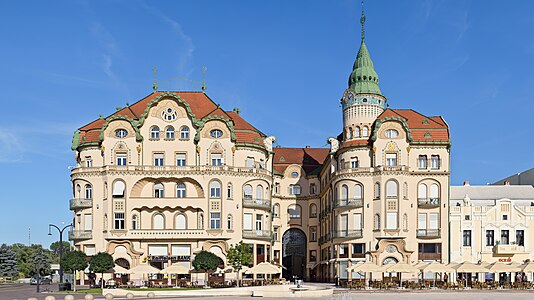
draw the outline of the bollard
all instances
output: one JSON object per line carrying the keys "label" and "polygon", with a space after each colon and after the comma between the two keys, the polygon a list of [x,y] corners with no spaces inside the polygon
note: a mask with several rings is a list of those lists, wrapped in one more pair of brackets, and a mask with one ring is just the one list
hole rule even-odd
{"label": "bollard", "polygon": [[64,300],[74,300],[74,296],[69,294],[70,295],[66,295],[64,298]]}
{"label": "bollard", "polygon": [[133,299],[134,297],[135,296],[131,293],[127,293],[126,296],[127,299]]}
{"label": "bollard", "polygon": [[148,298],[155,298],[155,294],[153,292],[149,292],[147,295]]}
{"label": "bollard", "polygon": [[47,296],[46,295],[45,300],[55,300],[57,299],[53,296]]}
{"label": "bollard", "polygon": [[34,297],[31,297],[26,300],[38,300],[38,299]]}
{"label": "bollard", "polygon": [[108,300],[110,300],[114,298],[112,294],[110,293],[109,293],[105,295],[105,299]]}
{"label": "bollard", "polygon": [[94,298],[94,296],[90,294],[86,294],[84,298],[86,300],[93,300]]}

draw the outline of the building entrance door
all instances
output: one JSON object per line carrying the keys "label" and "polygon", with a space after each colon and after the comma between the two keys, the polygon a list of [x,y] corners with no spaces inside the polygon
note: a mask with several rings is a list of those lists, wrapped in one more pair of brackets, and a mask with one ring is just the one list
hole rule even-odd
{"label": "building entrance door", "polygon": [[293,280],[294,276],[296,276],[300,279],[304,279],[306,267],[306,263],[307,241],[305,233],[301,230],[296,228],[291,228],[285,232],[282,238],[282,263],[285,268],[282,272],[283,277],[289,280]]}

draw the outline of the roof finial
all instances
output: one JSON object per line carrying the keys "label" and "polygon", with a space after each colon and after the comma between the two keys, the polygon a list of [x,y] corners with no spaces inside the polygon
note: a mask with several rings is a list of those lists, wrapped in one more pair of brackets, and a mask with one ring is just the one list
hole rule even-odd
{"label": "roof finial", "polygon": [[157,79],[156,74],[157,76],[157,68],[155,65],[152,70],[153,70],[154,76],[154,80],[153,85],[152,87],[155,92],[158,88]]}
{"label": "roof finial", "polygon": [[361,32],[361,36],[362,42],[364,41],[365,33],[365,28],[364,28],[366,17],[365,19],[364,10],[364,0],[362,0],[362,14],[360,20],[361,25],[362,27]]}

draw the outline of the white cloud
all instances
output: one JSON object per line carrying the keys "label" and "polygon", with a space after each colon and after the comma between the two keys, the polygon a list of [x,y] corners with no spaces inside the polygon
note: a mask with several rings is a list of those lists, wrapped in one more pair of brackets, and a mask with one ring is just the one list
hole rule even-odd
{"label": "white cloud", "polygon": [[4,129],[0,128],[0,163],[8,163],[19,162],[23,160],[22,151],[22,147],[20,142],[16,135]]}

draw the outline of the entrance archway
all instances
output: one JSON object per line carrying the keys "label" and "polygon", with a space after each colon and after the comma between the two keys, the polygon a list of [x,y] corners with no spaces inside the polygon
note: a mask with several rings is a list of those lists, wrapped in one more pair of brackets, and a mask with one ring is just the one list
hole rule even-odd
{"label": "entrance archway", "polygon": [[282,264],[287,269],[283,269],[282,276],[288,280],[292,280],[294,276],[298,276],[298,278],[303,279],[305,274],[306,266],[307,244],[307,239],[305,234],[302,230],[295,228],[291,228],[284,233],[282,239]]}
{"label": "entrance archway", "polygon": [[[383,273],[383,281],[388,282],[394,281],[398,281],[399,279],[399,277],[397,273],[395,272],[387,272]],[[399,262],[395,257],[388,257],[383,260],[383,265],[391,264],[395,264]]]}

